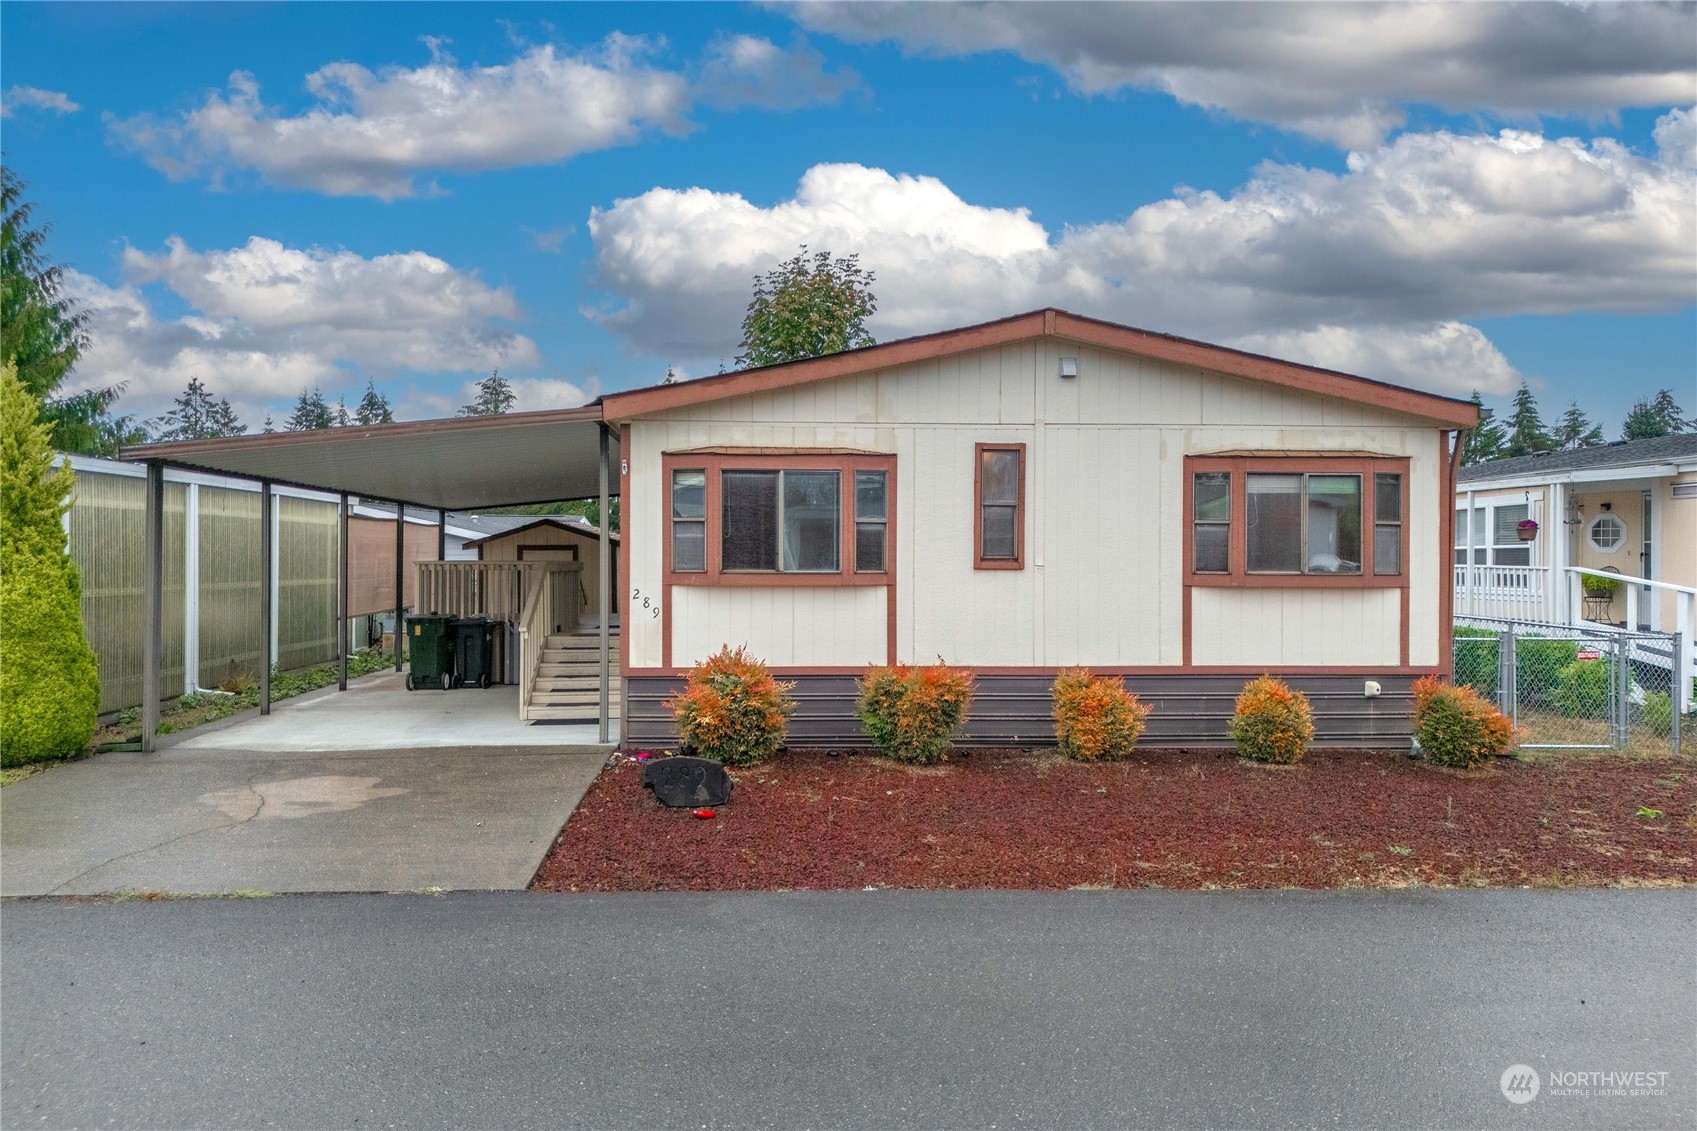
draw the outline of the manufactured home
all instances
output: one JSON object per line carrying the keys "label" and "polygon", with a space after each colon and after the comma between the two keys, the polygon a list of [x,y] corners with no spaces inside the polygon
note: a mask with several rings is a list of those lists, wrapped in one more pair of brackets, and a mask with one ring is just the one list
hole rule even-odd
{"label": "manufactured home", "polygon": [[[599,576],[586,590],[599,637],[601,733],[615,710],[626,747],[674,744],[666,703],[690,665],[726,645],[745,646],[796,687],[792,744],[864,743],[854,709],[855,680],[869,665],[944,661],[974,670],[978,692],[965,733],[967,743],[1037,745],[1053,741],[1049,688],[1057,670],[1077,664],[1120,676],[1156,708],[1144,741],[1150,745],[1223,746],[1234,697],[1246,678],[1274,671],[1311,696],[1322,745],[1391,744],[1407,738],[1413,680],[1450,671],[1452,522],[1461,437],[1478,422],[1473,404],[1344,374],[1050,310],[812,359],[612,394],[580,409],[137,447],[125,455],[159,468],[181,466],[456,511],[598,495],[621,503],[618,553],[603,521],[592,546]],[[521,717],[555,718],[565,691],[548,683],[569,640],[550,572],[584,569],[580,561],[422,563],[443,576],[432,594],[503,593],[521,654]]]}
{"label": "manufactured home", "polygon": [[1048,310],[987,324],[803,361],[602,397],[602,417],[619,430],[628,612],[623,624],[624,739],[639,746],[672,742],[666,703],[686,668],[726,644],[746,646],[796,685],[792,743],[864,742],[854,712],[854,679],[868,664],[933,663],[938,657],[976,672],[978,692],[965,735],[968,742],[1023,744],[1052,741],[1049,687],[1058,669],[1077,664],[1127,677],[1130,688],[1155,704],[1148,744],[1222,745],[1234,697],[1246,677],[1276,671],[1312,697],[1321,743],[1374,743],[1409,733],[1409,685],[1422,673],[1449,673],[1450,528],[1460,432],[1477,423],[1471,404],[1346,375]]}

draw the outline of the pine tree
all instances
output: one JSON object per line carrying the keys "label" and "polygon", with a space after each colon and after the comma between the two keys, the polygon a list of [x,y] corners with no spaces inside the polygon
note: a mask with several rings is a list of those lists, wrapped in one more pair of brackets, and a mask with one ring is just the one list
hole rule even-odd
{"label": "pine tree", "polygon": [[244,435],[248,428],[240,423],[227,399],[215,400],[197,377],[192,377],[183,394],[174,400],[172,409],[150,423],[155,441],[190,440]]}
{"label": "pine tree", "polygon": [[1697,431],[1697,425],[1684,419],[1683,412],[1670,389],[1660,389],[1653,400],[1638,399],[1627,414],[1623,426],[1622,438],[1628,440],[1648,439],[1690,431]]}
{"label": "pine tree", "polygon": [[348,427],[353,422],[345,403],[345,397],[338,399],[338,403],[333,415],[333,427]]}
{"label": "pine tree", "polygon": [[74,754],[86,745],[95,728],[99,697],[98,662],[85,638],[80,607],[80,576],[67,550],[63,519],[76,478],[68,466],[57,466],[49,440],[50,426],[40,421],[38,404],[8,363],[0,373],[0,765],[11,766]]}
{"label": "pine tree", "polygon": [[284,422],[284,430],[293,432],[326,429],[334,426],[333,412],[324,399],[319,389],[315,387],[309,390],[303,389],[291,414]]}
{"label": "pine tree", "polygon": [[1534,396],[1524,381],[1513,397],[1514,408],[1507,422],[1507,435],[1502,451],[1503,458],[1511,458],[1555,450],[1556,444],[1541,420]]}
{"label": "pine tree", "polygon": [[355,423],[364,426],[394,423],[395,420],[390,402],[375,389],[374,382],[368,379],[368,388],[354,412]]}
{"label": "pine tree", "polygon": [[267,412],[263,419],[261,429],[261,434],[269,434],[277,431],[273,417],[271,413]]}
{"label": "pine tree", "polygon": [[1575,401],[1570,406],[1556,426],[1552,436],[1559,450],[1566,451],[1598,446],[1606,442],[1601,426],[1592,422]]}
{"label": "pine tree", "polygon": [[1502,427],[1483,406],[1482,397],[1476,389],[1471,396],[1471,402],[1480,408],[1480,424],[1468,434],[1463,454],[1463,463],[1468,466],[1500,458],[1505,439]]}
{"label": "pine tree", "polygon": [[472,403],[462,406],[457,415],[463,417],[505,415],[517,400],[510,383],[501,377],[498,368],[493,371],[491,376],[478,382],[478,393]]}

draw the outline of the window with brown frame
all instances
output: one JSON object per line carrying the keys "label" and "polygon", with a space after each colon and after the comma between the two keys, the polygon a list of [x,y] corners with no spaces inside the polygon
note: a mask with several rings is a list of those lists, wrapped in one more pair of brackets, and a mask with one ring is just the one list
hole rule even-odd
{"label": "window with brown frame", "polygon": [[803,585],[810,584],[887,584],[891,515],[890,485],[895,458],[876,455],[798,453],[792,456],[769,453],[741,455],[715,450],[698,456],[682,453],[665,455],[671,529],[665,570],[673,584]]}
{"label": "window with brown frame", "polygon": [[974,566],[979,569],[1023,569],[1025,444],[980,444],[975,445],[975,537]]}
{"label": "window with brown frame", "polygon": [[1187,460],[1187,510],[1191,527],[1186,551],[1189,582],[1200,585],[1334,585],[1399,586],[1405,583],[1407,460],[1355,457],[1192,457]]}

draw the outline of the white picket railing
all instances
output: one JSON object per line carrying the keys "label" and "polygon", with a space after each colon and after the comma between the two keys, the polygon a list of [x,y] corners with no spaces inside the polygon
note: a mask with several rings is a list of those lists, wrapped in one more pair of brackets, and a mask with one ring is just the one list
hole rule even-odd
{"label": "white picket railing", "polygon": [[1545,566],[1474,565],[1456,564],[1454,570],[1455,614],[1507,619],[1552,620],[1551,592],[1549,584],[1549,568]]}

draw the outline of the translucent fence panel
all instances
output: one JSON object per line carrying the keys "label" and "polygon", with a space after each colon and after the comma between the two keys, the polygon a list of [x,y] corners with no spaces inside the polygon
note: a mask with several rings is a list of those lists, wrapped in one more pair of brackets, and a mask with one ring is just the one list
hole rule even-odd
{"label": "translucent fence panel", "polygon": [[1453,679],[1476,688],[1509,716],[1523,735],[1522,746],[1532,749],[1622,749],[1645,755],[1679,754],[1683,721],[1674,709],[1673,674],[1677,637],[1673,634],[1589,629],[1575,626],[1487,620],[1460,617],[1454,635]]}

